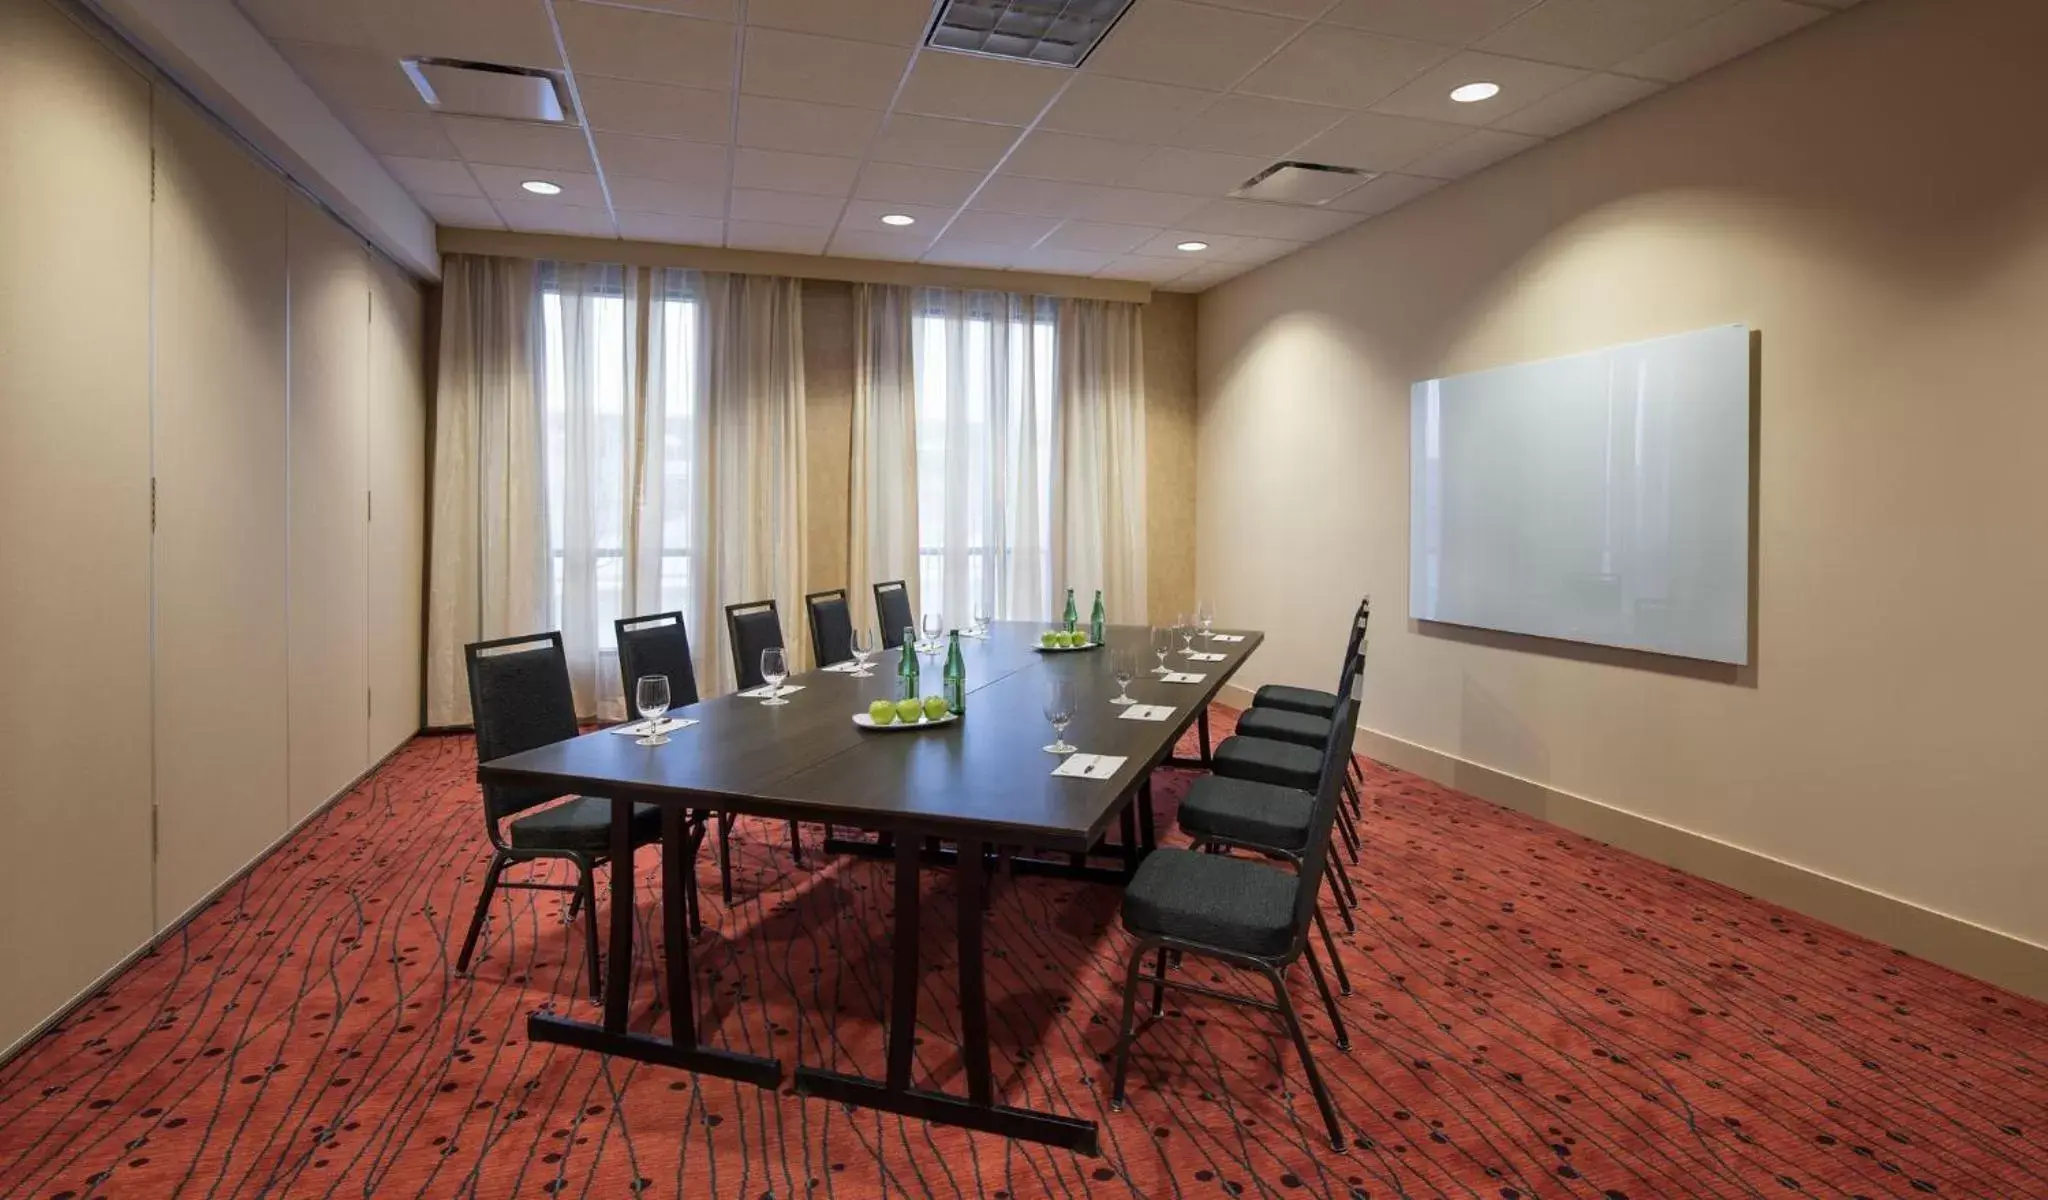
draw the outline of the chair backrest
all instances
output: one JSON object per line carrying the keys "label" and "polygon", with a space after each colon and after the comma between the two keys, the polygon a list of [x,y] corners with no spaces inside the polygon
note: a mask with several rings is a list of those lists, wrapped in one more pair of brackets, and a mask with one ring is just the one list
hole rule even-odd
{"label": "chair backrest", "polygon": [[1341,662],[1338,692],[1344,691],[1346,681],[1355,661],[1362,656],[1367,639],[1370,610],[1370,597],[1368,593],[1360,602]]}
{"label": "chair backrest", "polygon": [[625,700],[629,713],[637,717],[636,697],[637,681],[644,676],[661,675],[668,677],[670,688],[670,710],[678,709],[697,702],[699,697],[691,649],[683,613],[676,611],[615,620],[618,658]]}
{"label": "chair backrest", "polygon": [[[479,763],[576,737],[579,731],[572,689],[560,632],[491,640],[466,645],[465,657]],[[562,793],[545,785],[482,785],[487,822],[495,837],[496,821],[556,798]]]}
{"label": "chair backrest", "polygon": [[903,643],[905,629],[915,627],[916,621],[905,582],[898,580],[873,584],[874,596],[882,646],[886,649],[899,648]]}
{"label": "chair backrest", "polygon": [[737,688],[742,691],[761,686],[765,681],[761,671],[761,655],[763,650],[785,647],[776,602],[768,600],[729,605],[725,609]]}
{"label": "chair backrest", "polygon": [[1326,747],[1312,812],[1306,853],[1297,873],[1292,953],[1299,953],[1308,936],[1323,872],[1327,869],[1331,831],[1353,747],[1363,680],[1362,659],[1354,659],[1354,668],[1347,671]]}
{"label": "chair backrest", "polygon": [[848,661],[853,657],[851,645],[852,625],[845,589],[833,589],[805,596],[816,665],[821,666]]}

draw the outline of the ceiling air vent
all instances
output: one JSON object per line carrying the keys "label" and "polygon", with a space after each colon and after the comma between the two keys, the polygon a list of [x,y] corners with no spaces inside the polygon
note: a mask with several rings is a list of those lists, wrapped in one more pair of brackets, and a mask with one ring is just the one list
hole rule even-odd
{"label": "ceiling air vent", "polygon": [[1373,178],[1375,173],[1345,167],[1283,160],[1269,167],[1230,193],[1231,197],[1276,203],[1312,206],[1324,204],[1339,197]]}
{"label": "ceiling air vent", "polygon": [[439,58],[411,58],[401,63],[424,101],[439,112],[534,122],[562,123],[569,120],[573,108],[561,78],[555,73],[539,69]]}
{"label": "ceiling air vent", "polygon": [[1068,68],[1079,66],[1129,7],[1133,0],[944,0],[926,39],[926,45],[938,49]]}

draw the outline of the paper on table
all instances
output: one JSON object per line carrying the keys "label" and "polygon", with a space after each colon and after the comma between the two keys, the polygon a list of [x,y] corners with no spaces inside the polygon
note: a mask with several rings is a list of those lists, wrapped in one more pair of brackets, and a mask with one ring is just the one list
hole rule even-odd
{"label": "paper on table", "polygon": [[1217,633],[1210,635],[1210,639],[1217,642],[1230,643],[1236,643],[1244,641],[1244,635]]}
{"label": "paper on table", "polygon": [[1191,684],[1203,682],[1206,678],[1206,674],[1198,674],[1178,672],[1170,672],[1160,678],[1160,682],[1182,684]]}
{"label": "paper on table", "polygon": [[1159,722],[1169,720],[1175,710],[1171,706],[1135,704],[1126,708],[1119,715],[1119,719]]}
{"label": "paper on table", "polygon": [[1126,756],[1110,756],[1076,753],[1066,757],[1052,773],[1055,777],[1103,779],[1113,776],[1127,761]]}
{"label": "paper on table", "polygon": [[825,666],[821,670],[832,673],[855,673],[859,668],[854,661],[846,661]]}
{"label": "paper on table", "polygon": [[[676,718],[663,718],[660,722],[658,733],[664,734],[700,723],[696,719]],[[610,727],[609,731],[615,734],[637,736],[646,736],[648,722],[642,721]]]}
{"label": "paper on table", "polygon": [[1191,661],[1202,662],[1217,662],[1224,661],[1227,656],[1221,653],[1205,652],[1196,652],[1189,656]]}
{"label": "paper on table", "polygon": [[794,685],[785,683],[778,688],[772,688],[766,685],[738,693],[742,698],[759,698],[764,699],[776,696],[786,696],[804,689],[804,685]]}

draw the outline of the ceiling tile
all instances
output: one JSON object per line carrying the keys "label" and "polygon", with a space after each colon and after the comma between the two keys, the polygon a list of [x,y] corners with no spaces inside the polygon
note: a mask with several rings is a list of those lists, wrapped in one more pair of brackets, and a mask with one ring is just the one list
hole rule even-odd
{"label": "ceiling tile", "polygon": [[731,220],[725,224],[725,245],[731,248],[790,253],[822,254],[832,234],[829,229],[797,227],[750,221]]}
{"label": "ceiling tile", "polygon": [[1138,142],[1159,142],[1187,123],[1188,119],[1218,97],[1213,92],[1083,73],[1073,81],[1042,119],[1037,128]]}
{"label": "ceiling tile", "polygon": [[[1372,106],[1375,112],[1478,126],[1491,124],[1586,77],[1587,72],[1577,69],[1470,51],[1456,55]],[[1463,103],[1451,99],[1452,90],[1472,82],[1492,82],[1502,89],[1498,95],[1486,101]]]}
{"label": "ceiling tile", "polygon": [[[559,204],[564,206],[604,208],[606,204],[604,189],[594,173],[557,171],[539,172],[529,168],[474,164],[468,168],[484,192],[494,201],[514,201]],[[540,176],[562,188],[558,196],[542,198],[525,191],[520,184]]]}
{"label": "ceiling tile", "polygon": [[715,144],[599,132],[595,137],[600,165],[605,172],[649,178],[681,181],[723,187],[727,178],[727,147]]}
{"label": "ceiling tile", "polygon": [[733,172],[733,186],[840,196],[848,194],[859,171],[860,161],[856,159],[741,148],[736,151]]}
{"label": "ceiling tile", "polygon": [[458,228],[503,229],[503,222],[490,202],[482,197],[417,194],[413,197],[439,224]]}
{"label": "ceiling tile", "polygon": [[858,198],[956,207],[963,203],[985,176],[980,173],[883,163],[869,163],[861,173],[856,192]]}
{"label": "ceiling tile", "polygon": [[601,207],[585,207],[556,204],[549,200],[530,199],[526,200],[496,200],[495,206],[510,228],[516,231],[542,233],[556,233],[590,237],[613,238],[617,236],[616,227],[608,210]]}
{"label": "ceiling tile", "polygon": [[1313,26],[1240,83],[1239,91],[1266,96],[1354,108],[1368,107],[1448,57],[1451,51],[1429,43],[1381,36],[1325,24]]}
{"label": "ceiling tile", "polygon": [[1102,253],[1041,246],[1020,251],[1013,265],[1014,269],[1029,271],[1081,276],[1091,275],[1109,266],[1119,256],[1112,253]]}
{"label": "ceiling tile", "polygon": [[1019,246],[984,244],[956,238],[948,234],[937,241],[926,252],[921,261],[932,263],[993,269],[1009,269],[1024,248]]}
{"label": "ceiling tile", "polygon": [[331,0],[238,0],[238,6],[265,35],[274,41],[295,41],[367,50],[373,45],[368,30],[351,5],[335,3]]}
{"label": "ceiling tile", "polygon": [[1425,177],[1389,173],[1380,175],[1332,201],[1328,207],[1373,216],[1389,211],[1442,186],[1444,181]]}
{"label": "ceiling tile", "polygon": [[1374,113],[1362,113],[1352,116],[1327,133],[1299,149],[1296,157],[1309,161],[1375,171],[1396,170],[1424,155],[1453,143],[1469,133],[1466,127]]}
{"label": "ceiling tile", "polygon": [[395,58],[381,53],[301,43],[278,43],[277,49],[322,99],[332,108],[378,108],[427,114],[431,112]]}
{"label": "ceiling tile", "polygon": [[961,212],[946,229],[944,240],[958,240],[995,245],[1028,246],[1035,244],[1059,224],[1055,218],[970,210]]}
{"label": "ceiling tile", "polygon": [[621,237],[640,240],[711,246],[722,246],[724,238],[724,224],[721,220],[671,214],[622,210],[616,214]]}
{"label": "ceiling tile", "polygon": [[929,51],[920,53],[897,101],[896,110],[924,115],[1019,125],[1030,124],[1073,73],[1060,69],[965,54]]}
{"label": "ceiling tile", "polygon": [[[1200,265],[1192,255],[1181,254],[1178,258],[1155,255],[1131,255],[1119,257],[1097,274],[1102,277],[1134,280],[1158,283],[1167,282],[1186,274]],[[1166,254],[1179,254],[1168,243],[1165,248]]]}
{"label": "ceiling tile", "polygon": [[1509,131],[1540,136],[1554,136],[1587,123],[1663,89],[1664,85],[1653,81],[1608,74],[1594,74],[1496,122],[1495,127]]}
{"label": "ceiling tile", "polygon": [[879,110],[887,108],[910,57],[910,50],[872,43],[755,27],[747,35],[740,89],[747,94],[815,101],[827,98],[834,103]]}
{"label": "ceiling tile", "polygon": [[438,116],[379,109],[337,109],[336,113],[366,147],[375,154],[442,159],[452,159],[459,156],[443,131]]}
{"label": "ceiling tile", "polygon": [[1222,7],[1303,19],[1313,19],[1328,7],[1330,0],[1202,0],[1202,2]]}
{"label": "ceiling tile", "polygon": [[[628,6],[730,22],[738,20],[741,0],[588,0],[599,3],[618,3]],[[558,3],[583,2],[585,0],[554,0]]]}
{"label": "ceiling tile", "polygon": [[1540,143],[1542,139],[1498,130],[1483,129],[1470,131],[1465,137],[1404,166],[1405,173],[1444,179],[1455,179],[1497,163]]}
{"label": "ceiling tile", "polygon": [[842,198],[810,194],[735,188],[731,194],[730,213],[742,215],[749,220],[785,225],[818,227],[829,229],[837,224],[845,202]]}
{"label": "ceiling tile", "polygon": [[1078,189],[1070,215],[1077,218],[1104,223],[1156,226],[1176,221],[1202,205],[1203,198],[1128,188],[1086,187]]}
{"label": "ceiling tile", "polygon": [[486,163],[549,170],[591,171],[593,167],[583,128],[465,117],[443,117],[442,126],[462,157],[473,163]]}
{"label": "ceiling tile", "polygon": [[1825,12],[1805,5],[1779,0],[1746,0],[1616,65],[1617,72],[1669,81],[1683,80],[1746,53],[1827,16]]}
{"label": "ceiling tile", "polygon": [[[922,238],[927,242],[937,234],[953,216],[956,209],[949,206],[933,206],[855,199],[847,203],[839,223],[840,230],[853,232],[868,231],[906,238]],[[891,214],[910,215],[917,223],[911,226],[889,226],[881,223],[881,217]]]}
{"label": "ceiling tile", "polygon": [[1034,131],[1023,139],[1001,167],[1004,174],[1082,183],[1112,184],[1120,181],[1136,159],[1144,154],[1145,148],[1134,144],[1046,131]]}
{"label": "ceiling tile", "polygon": [[1382,34],[1432,42],[1447,46],[1463,46],[1483,38],[1520,13],[1532,7],[1536,0],[1342,0],[1322,19]]}
{"label": "ceiling tile", "polygon": [[1091,73],[1220,91],[1228,89],[1303,28],[1301,21],[1170,0],[1147,0],[1132,7],[1088,60],[1087,70]]}
{"label": "ceiling tile", "polygon": [[1162,148],[1139,160],[1124,174],[1124,182],[1151,190],[1174,192],[1211,197],[1223,196],[1272,163],[1269,158],[1221,154],[1205,151],[1174,148]]}
{"label": "ceiling tile", "polygon": [[1091,252],[1096,254],[1115,255],[1129,253],[1153,234],[1155,229],[1135,226],[1071,220],[1058,225],[1039,245],[1042,249]]}
{"label": "ceiling tile", "polygon": [[1727,7],[1732,0],[1546,0],[1476,44],[1478,49],[1570,66],[1602,70],[1655,45]]}
{"label": "ceiling tile", "polygon": [[991,170],[1016,141],[1022,130],[1011,126],[952,120],[898,113],[890,117],[870,153],[876,161],[983,171]]}
{"label": "ceiling tile", "polygon": [[578,92],[589,125],[593,130],[706,142],[724,142],[730,137],[733,117],[730,91],[680,87],[593,76],[578,76]]}
{"label": "ceiling tile", "polygon": [[1060,182],[999,174],[989,178],[968,206],[977,210],[1010,212],[1061,217],[1072,214],[1082,189]]}
{"label": "ceiling tile", "polygon": [[746,15],[749,25],[913,47],[921,40],[932,13],[931,0],[749,0]]}
{"label": "ceiling tile", "polygon": [[1224,234],[1244,237],[1275,238],[1304,242],[1319,239],[1357,222],[1361,218],[1356,213],[1313,207],[1271,204],[1244,200],[1225,199],[1214,201],[1181,219],[1178,225],[1205,234]]}
{"label": "ceiling tile", "polygon": [[1190,121],[1167,141],[1176,146],[1250,156],[1275,157],[1334,126],[1348,115],[1344,109],[1238,94],[1224,96]]}
{"label": "ceiling tile", "polygon": [[855,157],[865,153],[881,122],[882,114],[873,110],[743,94],[738,101],[738,144],[764,149]]}
{"label": "ceiling tile", "polygon": [[483,193],[467,165],[459,161],[416,158],[401,156],[388,156],[381,159],[387,171],[411,193],[456,196],[482,197]]}
{"label": "ceiling tile", "polygon": [[433,56],[559,70],[562,65],[544,0],[328,0],[333,8],[355,8],[377,47],[395,58]]}
{"label": "ceiling tile", "polygon": [[613,206],[617,209],[716,219],[726,215],[727,189],[718,184],[699,184],[608,173],[605,181]]}
{"label": "ceiling tile", "polygon": [[1204,256],[1223,263],[1254,265],[1272,261],[1302,248],[1305,242],[1263,237],[1247,237],[1234,240],[1221,247],[1214,248]]}
{"label": "ceiling tile", "polygon": [[734,76],[734,27],[727,24],[644,10],[577,2],[559,4],[555,7],[572,70],[580,77],[593,75],[712,89],[729,89]]}
{"label": "ceiling tile", "polygon": [[906,260],[915,260],[930,246],[937,231],[935,226],[928,232],[919,227],[901,231],[885,231],[853,230],[842,227],[831,239],[826,252],[836,256]]}

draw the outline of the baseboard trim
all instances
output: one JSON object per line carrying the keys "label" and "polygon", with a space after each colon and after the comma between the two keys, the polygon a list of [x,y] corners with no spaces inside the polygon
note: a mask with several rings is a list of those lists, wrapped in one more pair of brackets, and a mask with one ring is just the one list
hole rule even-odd
{"label": "baseboard trim", "polygon": [[181,929],[187,923],[266,860],[307,825],[381,769],[420,735],[416,732],[405,737],[385,755],[305,815],[233,873],[144,942],[119,960],[49,1015],[6,1046],[0,1048],[0,1067],[33,1044],[52,1028],[70,1016],[77,1007],[100,991],[126,970]]}
{"label": "baseboard trim", "polygon": [[[2034,999],[2048,1001],[2048,948],[1748,849],[1364,727],[1355,739],[1355,749],[1370,758],[1615,847],[1713,881]],[[1251,692],[1232,685],[1219,694],[1218,701],[1240,707],[1250,705]]]}

